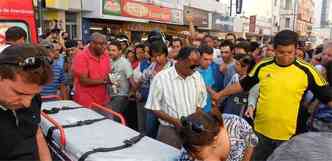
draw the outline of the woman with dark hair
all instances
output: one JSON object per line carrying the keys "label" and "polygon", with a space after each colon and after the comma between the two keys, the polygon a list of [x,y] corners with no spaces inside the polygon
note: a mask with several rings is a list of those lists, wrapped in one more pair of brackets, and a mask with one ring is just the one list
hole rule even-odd
{"label": "woman with dark hair", "polygon": [[179,130],[179,134],[183,142],[183,147],[181,150],[181,154],[178,161],[250,161],[253,149],[258,142],[258,140],[251,127],[246,121],[235,115],[225,114],[221,115],[218,110],[214,110],[208,114],[202,111],[198,111],[195,113],[181,119],[182,126]]}

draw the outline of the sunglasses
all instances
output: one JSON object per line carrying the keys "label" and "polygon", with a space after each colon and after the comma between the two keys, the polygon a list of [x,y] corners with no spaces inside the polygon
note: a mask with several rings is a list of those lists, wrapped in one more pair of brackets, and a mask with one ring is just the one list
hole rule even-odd
{"label": "sunglasses", "polygon": [[37,69],[43,66],[44,65],[50,64],[50,60],[45,56],[37,56],[33,57],[29,57],[25,58],[22,60],[4,59],[0,60],[0,64],[4,64],[13,65],[23,68],[23,70],[32,70]]}
{"label": "sunglasses", "polygon": [[[181,123],[184,128],[188,128],[196,133],[208,132],[211,133],[209,132],[214,132],[216,131],[212,131],[208,129],[207,130],[205,126],[204,128],[203,122],[202,124],[201,122],[189,119],[186,117],[181,117],[180,122],[181,120]],[[204,114],[209,121],[213,122],[218,121],[208,114],[204,113]]]}
{"label": "sunglasses", "polygon": [[202,123],[198,122],[194,122],[190,120],[185,117],[182,117],[180,120],[183,127],[188,128],[193,131],[197,133],[201,133],[205,131],[205,132],[208,131],[204,126]]}

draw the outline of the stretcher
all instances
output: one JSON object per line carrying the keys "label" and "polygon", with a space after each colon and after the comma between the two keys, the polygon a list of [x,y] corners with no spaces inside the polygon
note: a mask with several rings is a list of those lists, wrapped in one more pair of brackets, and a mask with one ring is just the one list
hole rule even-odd
{"label": "stretcher", "polygon": [[[47,139],[47,141],[51,150],[60,160],[79,161],[162,161],[174,161],[179,154],[179,150],[141,134],[125,126],[124,127],[125,121],[121,115],[112,111],[107,108],[93,103],[88,109],[72,101],[49,101],[42,103],[42,117],[40,125]],[[100,111],[107,112],[120,119],[121,123],[116,122],[95,111]]]}

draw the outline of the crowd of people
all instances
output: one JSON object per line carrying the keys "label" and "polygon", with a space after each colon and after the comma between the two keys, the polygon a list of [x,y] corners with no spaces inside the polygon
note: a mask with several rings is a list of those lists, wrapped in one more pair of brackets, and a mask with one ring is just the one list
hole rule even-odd
{"label": "crowd of people", "polygon": [[[13,111],[14,120],[7,118],[15,123],[11,126],[12,130],[21,118],[16,116],[29,112],[26,108],[16,111],[15,107],[31,107],[31,100],[40,99],[39,92],[41,96],[57,95],[66,100],[70,99],[88,108],[93,103],[100,104],[124,115],[129,127],[181,150],[179,161],[213,161],[217,160],[238,161],[265,161],[283,143],[302,133],[311,131],[320,132],[332,132],[332,89],[329,85],[332,81],[332,42],[327,41],[314,49],[311,43],[300,43],[297,33],[287,30],[277,33],[271,42],[259,42],[238,38],[234,33],[229,33],[222,39],[196,31],[190,22],[190,31],[181,33],[167,40],[163,34],[157,30],[152,31],[145,42],[130,42],[124,35],[111,39],[100,33],[92,33],[89,43],[85,44],[80,41],[70,40],[67,33],[52,32],[43,38],[37,46],[22,45],[26,36],[20,29],[8,30],[8,44],[0,55],[0,86],[9,93],[0,97],[1,106],[0,114],[7,117],[8,109]],[[37,60],[42,62],[23,65],[19,61],[34,57],[39,53],[44,53],[45,60]],[[7,152],[0,155],[10,159],[17,154]],[[12,90],[19,100],[13,100],[10,94]],[[8,146],[16,149],[16,145],[8,142]],[[25,136],[15,136],[19,142]],[[25,53],[18,59],[17,53]],[[35,122],[33,128],[39,132]],[[33,110],[34,116],[39,111]],[[22,131],[28,127],[22,127]]]}

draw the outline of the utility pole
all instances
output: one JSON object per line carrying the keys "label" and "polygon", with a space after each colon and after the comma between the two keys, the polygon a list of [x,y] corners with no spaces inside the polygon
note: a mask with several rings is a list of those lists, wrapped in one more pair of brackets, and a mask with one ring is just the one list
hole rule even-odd
{"label": "utility pole", "polygon": [[295,26],[297,17],[296,15],[298,14],[296,14],[297,8],[296,10],[297,6],[297,0],[294,0],[293,7],[293,31],[296,32],[295,30],[296,24]]}
{"label": "utility pole", "polygon": [[38,35],[41,36],[42,34],[42,29],[43,17],[42,12],[43,8],[42,4],[42,0],[38,0],[37,2],[38,14]]}
{"label": "utility pole", "polygon": [[232,6],[233,8],[232,0],[230,0],[230,16],[232,16]]}

